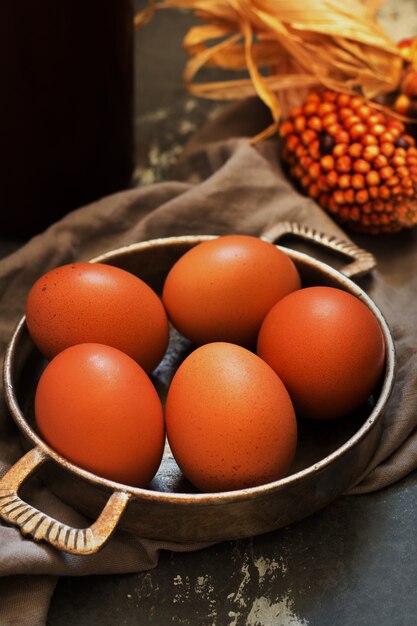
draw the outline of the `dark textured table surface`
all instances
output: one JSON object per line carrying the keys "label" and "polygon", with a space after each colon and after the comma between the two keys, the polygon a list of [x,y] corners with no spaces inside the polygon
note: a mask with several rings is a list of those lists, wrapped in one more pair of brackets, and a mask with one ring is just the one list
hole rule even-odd
{"label": "dark textured table surface", "polygon": [[[53,598],[48,621],[49,626],[133,625],[234,626],[370,626],[409,626],[417,623],[415,515],[417,508],[417,472],[393,486],[371,495],[342,497],[312,516],[291,526],[265,535],[238,541],[225,542],[203,550],[186,554],[163,552],[157,569],[138,574],[61,579]],[[184,92],[180,72],[186,58],[180,48],[181,39],[191,21],[188,16],[175,12],[162,14],[136,37],[136,90],[135,121],[136,157],[135,181],[139,184],[148,184],[165,178],[183,144],[202,123],[222,107],[219,103],[200,101]],[[417,33],[417,12],[415,0],[388,3],[382,14],[385,23],[395,37]],[[21,241],[1,239],[0,254],[4,256],[20,245]]]}

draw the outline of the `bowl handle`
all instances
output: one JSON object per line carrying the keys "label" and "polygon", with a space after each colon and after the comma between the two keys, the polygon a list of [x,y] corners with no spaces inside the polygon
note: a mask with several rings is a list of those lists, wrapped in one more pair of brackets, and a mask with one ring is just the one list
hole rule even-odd
{"label": "bowl handle", "polygon": [[353,243],[318,231],[311,227],[294,222],[281,222],[265,229],[261,234],[261,238],[270,242],[275,242],[282,237],[286,235],[293,235],[313,242],[325,248],[332,250],[345,256],[349,257],[354,260],[339,271],[348,277],[359,276],[366,274],[376,267],[376,258],[369,252],[360,248]]}
{"label": "bowl handle", "polygon": [[77,555],[84,555],[96,553],[106,542],[115,530],[119,520],[128,503],[130,497],[128,493],[121,491],[115,491],[110,497],[97,520],[89,528],[77,529],[60,522],[25,502],[18,496],[18,492],[26,480],[32,474],[48,460],[48,456],[38,448],[34,448],[21,458],[0,480],[0,517],[6,522],[18,527],[23,535],[29,535],[36,541],[45,541],[56,548]]}

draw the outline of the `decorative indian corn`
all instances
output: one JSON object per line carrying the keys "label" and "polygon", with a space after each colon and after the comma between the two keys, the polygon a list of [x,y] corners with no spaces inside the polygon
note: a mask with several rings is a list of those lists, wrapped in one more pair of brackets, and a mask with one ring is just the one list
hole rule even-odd
{"label": "decorative indian corn", "polygon": [[[251,139],[255,142],[274,135],[280,126],[284,146],[283,155],[292,176],[306,192],[339,221],[357,230],[375,233],[391,233],[417,224],[417,152],[414,140],[408,132],[416,136],[417,122],[407,132],[403,123],[417,120],[417,38],[402,41],[397,45],[378,23],[377,12],[383,0],[328,0],[324,2],[276,0],[148,0],[150,6],[135,17],[136,28],[142,27],[158,9],[174,8],[192,11],[202,22],[190,28],[182,43],[190,58],[184,70],[184,82],[191,93],[208,98],[234,100],[256,94],[271,110],[272,124]],[[247,75],[213,81],[196,81],[196,75],[206,67],[215,67],[229,71],[247,71]],[[309,90],[324,90],[312,94],[282,122],[293,105],[302,102]]]}
{"label": "decorative indian corn", "polygon": [[362,97],[322,90],[308,95],[303,105],[292,110],[287,120],[281,124],[280,131],[283,142],[282,157],[288,165],[290,174],[299,184],[304,192],[313,198],[338,221],[349,226],[354,230],[375,233],[391,233],[417,224],[417,150],[414,139],[406,133],[402,122],[373,107]]}

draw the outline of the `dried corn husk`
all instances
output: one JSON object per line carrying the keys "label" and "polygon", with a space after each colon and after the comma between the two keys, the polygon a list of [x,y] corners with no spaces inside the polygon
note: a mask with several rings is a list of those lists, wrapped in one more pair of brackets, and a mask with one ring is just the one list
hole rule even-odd
{"label": "dried corn husk", "polygon": [[[402,61],[398,48],[376,21],[375,12],[381,4],[379,0],[152,0],[146,14],[137,15],[136,24],[139,28],[157,8],[178,8],[192,11],[206,23],[192,27],[184,39],[184,46],[190,57],[184,72],[185,85],[193,94],[214,99],[238,99],[255,93],[270,107],[274,124],[262,133],[262,137],[270,135],[275,131],[288,95],[303,94],[305,90],[320,85],[330,89],[346,92],[358,92],[369,99],[396,89],[400,80]],[[214,66],[229,70],[247,70],[250,77],[214,82],[195,82],[196,75],[204,67]]]}

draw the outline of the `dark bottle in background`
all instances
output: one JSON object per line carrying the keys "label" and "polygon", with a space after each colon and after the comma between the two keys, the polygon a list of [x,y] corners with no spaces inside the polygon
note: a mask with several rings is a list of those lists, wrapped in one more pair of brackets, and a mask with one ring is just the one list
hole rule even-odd
{"label": "dark bottle in background", "polygon": [[133,10],[130,0],[19,0],[0,3],[0,236],[26,237],[40,231],[72,209],[128,186],[131,180],[133,155]]}

